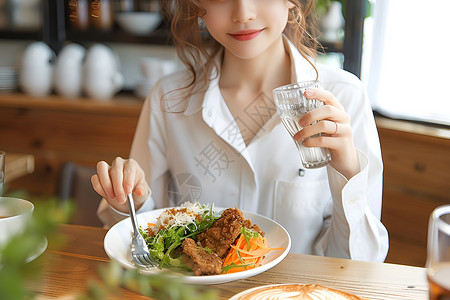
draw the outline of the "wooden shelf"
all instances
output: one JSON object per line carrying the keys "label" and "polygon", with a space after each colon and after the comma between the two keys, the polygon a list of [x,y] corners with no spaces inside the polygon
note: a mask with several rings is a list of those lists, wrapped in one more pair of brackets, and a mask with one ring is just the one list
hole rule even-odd
{"label": "wooden shelf", "polygon": [[36,31],[31,31],[11,30],[0,30],[0,39],[4,39],[25,40],[39,40],[42,38],[42,34],[40,32]]}
{"label": "wooden shelf", "polygon": [[168,27],[164,25],[159,26],[155,31],[144,36],[138,36],[130,34],[124,31],[116,26],[112,29],[108,31],[103,31],[88,29],[90,30],[82,31],[70,29],[67,30],[67,40],[78,43],[82,44],[88,42],[93,42],[108,43],[112,42],[121,43],[137,43],[148,44],[169,45],[172,43],[171,40]]}
{"label": "wooden shelf", "polygon": [[66,98],[56,95],[51,95],[47,97],[40,98],[21,93],[13,93],[9,94],[0,94],[0,107],[6,108],[27,109],[41,109],[57,111],[75,112],[114,115],[112,114],[130,115],[134,116],[138,115],[141,109],[143,102],[144,101],[130,94],[126,93],[119,94],[111,100],[98,100],[87,98],[78,98],[76,99]]}

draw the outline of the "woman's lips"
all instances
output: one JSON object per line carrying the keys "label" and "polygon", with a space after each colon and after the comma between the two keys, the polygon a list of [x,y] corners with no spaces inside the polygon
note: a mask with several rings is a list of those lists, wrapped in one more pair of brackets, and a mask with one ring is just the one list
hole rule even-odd
{"label": "woman's lips", "polygon": [[264,30],[262,29],[258,30],[243,30],[230,34],[230,36],[239,41],[247,41],[255,38]]}

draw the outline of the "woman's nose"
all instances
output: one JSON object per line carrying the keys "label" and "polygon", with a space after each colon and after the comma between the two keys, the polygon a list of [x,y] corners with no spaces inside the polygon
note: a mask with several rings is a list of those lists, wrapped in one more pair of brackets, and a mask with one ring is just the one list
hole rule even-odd
{"label": "woman's nose", "polygon": [[233,13],[233,22],[236,22],[245,23],[250,20],[254,20],[256,16],[256,5],[254,0],[237,0],[236,2],[235,0],[235,5]]}

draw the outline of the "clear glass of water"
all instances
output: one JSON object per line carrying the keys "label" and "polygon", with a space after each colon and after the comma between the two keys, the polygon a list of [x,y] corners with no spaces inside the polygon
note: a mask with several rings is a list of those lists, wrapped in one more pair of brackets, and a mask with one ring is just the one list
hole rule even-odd
{"label": "clear glass of water", "polygon": [[[292,137],[303,128],[298,123],[299,119],[306,113],[323,105],[323,102],[315,99],[308,99],[304,96],[304,92],[308,89],[316,88],[320,88],[320,83],[316,80],[291,84],[279,87],[272,91],[277,111],[283,124]],[[303,166],[310,169],[323,167],[331,161],[331,156],[327,148],[317,147],[306,147],[302,145],[302,141],[294,141],[299,151]],[[321,136],[321,134],[311,136],[313,137]]]}

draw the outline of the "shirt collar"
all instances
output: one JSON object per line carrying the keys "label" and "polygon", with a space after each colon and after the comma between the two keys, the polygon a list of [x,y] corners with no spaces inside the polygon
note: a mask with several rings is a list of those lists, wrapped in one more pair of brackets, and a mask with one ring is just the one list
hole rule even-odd
{"label": "shirt collar", "polygon": [[287,37],[283,35],[283,41],[285,46],[291,59],[291,79],[292,83],[303,81],[315,80],[317,77],[316,71],[309,61],[316,63],[312,58],[308,57],[308,60],[304,57],[302,55],[291,41]]}

